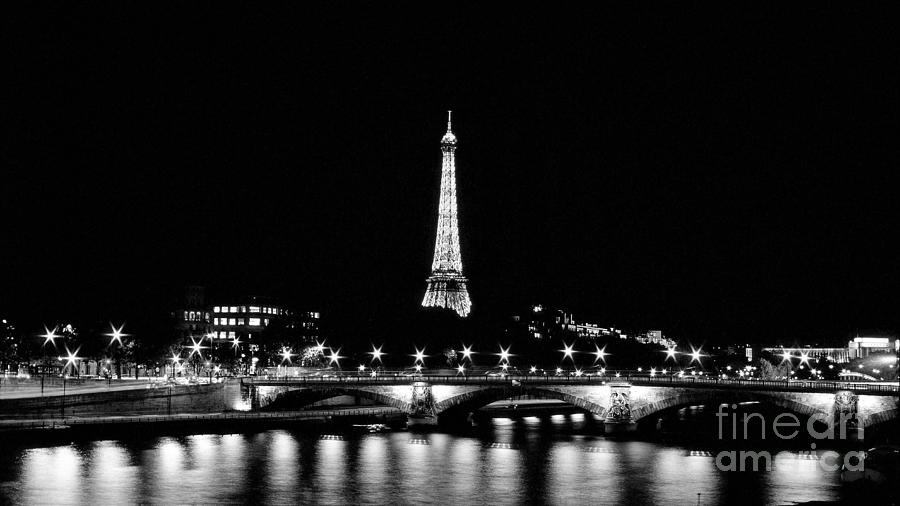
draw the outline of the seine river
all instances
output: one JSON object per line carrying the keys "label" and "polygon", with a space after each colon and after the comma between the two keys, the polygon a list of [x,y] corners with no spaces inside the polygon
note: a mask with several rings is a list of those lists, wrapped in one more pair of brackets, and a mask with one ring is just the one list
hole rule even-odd
{"label": "seine river", "polygon": [[157,436],[124,440],[100,440],[42,447],[16,445],[4,441],[0,463],[0,503],[32,504],[227,503],[267,503],[386,504],[419,503],[460,504],[648,504],[689,505],[700,504],[793,504],[814,501],[839,501],[849,493],[841,484],[838,471],[824,471],[817,461],[794,451],[774,452],[774,470],[755,472],[724,472],[717,469],[712,452],[686,444],[612,440],[593,433],[583,414],[490,420],[468,433],[362,432],[309,433],[281,430],[241,434],[204,434],[173,437]]}

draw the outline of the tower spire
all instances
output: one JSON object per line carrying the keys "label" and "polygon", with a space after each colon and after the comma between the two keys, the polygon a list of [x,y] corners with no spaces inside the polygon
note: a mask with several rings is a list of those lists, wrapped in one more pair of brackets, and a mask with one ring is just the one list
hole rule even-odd
{"label": "tower spire", "polygon": [[452,111],[448,111],[448,124],[447,131],[440,141],[443,158],[437,230],[431,276],[427,280],[427,289],[422,305],[426,307],[441,307],[453,310],[463,317],[467,316],[472,308],[466,285],[467,280],[463,275],[459,239],[455,174],[455,155],[457,140],[451,129]]}

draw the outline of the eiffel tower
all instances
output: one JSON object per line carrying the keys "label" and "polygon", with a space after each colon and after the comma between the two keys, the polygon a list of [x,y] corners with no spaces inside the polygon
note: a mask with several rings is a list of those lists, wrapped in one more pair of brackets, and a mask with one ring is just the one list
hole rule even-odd
{"label": "eiffel tower", "polygon": [[427,278],[427,287],[422,306],[427,307],[442,307],[456,311],[461,317],[465,317],[470,313],[471,303],[466,286],[467,279],[463,277],[458,228],[455,169],[455,155],[457,140],[451,129],[451,111],[448,111],[447,131],[441,140],[441,149],[443,154],[442,171],[437,230],[431,276]]}

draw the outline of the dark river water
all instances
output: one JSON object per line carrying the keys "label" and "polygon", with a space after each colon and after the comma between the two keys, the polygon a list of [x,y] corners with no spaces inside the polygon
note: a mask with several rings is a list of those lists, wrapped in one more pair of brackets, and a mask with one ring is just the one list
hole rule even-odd
{"label": "dark river water", "polygon": [[589,420],[581,413],[512,419],[498,417],[467,433],[365,432],[321,433],[281,430],[242,434],[208,434],[78,442],[47,447],[19,446],[5,441],[0,456],[0,503],[34,504],[249,503],[400,504],[404,503],[483,504],[650,504],[689,505],[700,504],[791,504],[812,501],[838,501],[846,494],[837,471],[824,471],[818,460],[806,458],[797,451],[773,451],[774,467],[771,471],[724,472],[717,469],[712,451],[687,444],[615,440],[592,434]]}

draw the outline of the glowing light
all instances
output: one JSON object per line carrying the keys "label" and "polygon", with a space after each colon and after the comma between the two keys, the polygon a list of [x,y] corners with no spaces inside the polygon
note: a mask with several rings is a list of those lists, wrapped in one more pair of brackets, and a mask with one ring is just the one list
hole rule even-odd
{"label": "glowing light", "polygon": [[499,354],[501,363],[502,362],[508,362],[509,360],[510,355],[509,351],[510,347],[505,348],[504,350],[502,346],[500,346],[500,352]]}
{"label": "glowing light", "polygon": [[676,357],[677,351],[675,347],[671,347],[666,350],[665,349],[666,356],[665,360],[671,359],[676,360]]}
{"label": "glowing light", "polygon": [[318,342],[317,340],[317,344],[315,348],[314,348],[317,354],[324,354],[324,348],[325,350],[324,342]]}
{"label": "glowing light", "polygon": [[70,352],[67,347],[66,350],[67,356],[63,358],[66,362],[64,370],[71,365],[75,364],[77,360],[80,360],[80,357],[77,356],[77,354],[80,349],[80,347],[73,352]]}
{"label": "glowing light", "polygon": [[377,375],[375,370],[372,370],[370,373],[370,377],[376,377]]}
{"label": "glowing light", "polygon": [[346,358],[341,356],[340,357],[339,353],[341,349],[339,347],[336,351],[332,349],[330,354],[328,357],[329,361],[329,365],[331,364],[335,364],[339,366],[339,360],[342,358]]}
{"label": "glowing light", "polygon": [[572,345],[568,345],[564,342],[564,349],[562,350],[558,350],[560,351],[564,354],[564,358],[562,359],[568,358],[574,361],[573,357],[574,347],[574,342]]}
{"label": "glowing light", "polygon": [[656,370],[655,368],[651,368],[650,372],[650,376],[652,377],[656,375]]}
{"label": "glowing light", "polygon": [[472,350],[472,346],[471,345],[467,347],[463,344],[463,351],[462,349],[463,358],[468,360],[471,361]]}
{"label": "glowing light", "polygon": [[642,367],[638,367],[637,370],[637,372],[642,372],[643,368],[642,370]]}
{"label": "glowing light", "polygon": [[457,372],[460,374],[464,374],[465,372],[465,370],[464,366],[461,365],[457,367]]}
{"label": "glowing light", "polygon": [[800,362],[808,364],[809,362],[809,357],[810,359],[808,352],[800,352]]}
{"label": "glowing light", "polygon": [[177,364],[181,359],[180,355],[173,352],[173,356],[169,359],[173,361],[173,363]]}
{"label": "glowing light", "polygon": [[111,333],[103,334],[111,338],[109,345],[110,347],[114,342],[118,341],[119,345],[123,345],[121,338],[128,335],[123,333],[124,324],[118,328],[117,328],[110,322]]}
{"label": "glowing light", "polygon": [[375,348],[373,344],[373,351],[369,352],[372,356],[372,363],[376,360],[381,361],[381,358],[384,353],[381,351],[383,347],[383,344],[381,347]]}
{"label": "glowing light", "polygon": [[509,365],[510,364],[504,363],[500,365],[504,372],[508,371]]}
{"label": "glowing light", "polygon": [[192,351],[191,352],[189,356],[189,357],[194,355],[195,353],[201,356],[202,358],[202,355],[201,350],[206,347],[202,346],[201,346],[200,342],[192,340],[192,344],[193,343],[190,347]]}
{"label": "glowing light", "polygon": [[415,354],[413,355],[415,358],[415,363],[424,363],[424,358],[427,356],[424,354],[425,348],[423,347],[422,351],[417,348]]}
{"label": "glowing light", "polygon": [[576,369],[575,372],[575,376],[578,377],[582,376],[582,374],[583,374],[581,369]]}
{"label": "glowing light", "polygon": [[461,317],[465,317],[471,312],[471,303],[466,286],[467,280],[463,275],[463,269],[461,260],[457,214],[457,206],[455,172],[455,153],[457,141],[451,130],[449,111],[447,130],[441,141],[441,147],[443,158],[437,229],[431,275],[427,280],[427,288],[422,303],[422,307],[442,307],[456,311]]}
{"label": "glowing light", "polygon": [[537,369],[535,366],[531,366],[529,370],[531,374],[532,373],[536,373]]}
{"label": "glowing light", "polygon": [[595,345],[596,349],[594,353],[596,356],[594,361],[595,363],[599,360],[605,362],[605,357],[607,354],[605,351],[605,345],[603,348],[599,348],[601,347]]}
{"label": "glowing light", "polygon": [[234,337],[232,345],[236,350],[239,346],[239,344],[242,342],[237,338],[239,337]]}
{"label": "glowing light", "polygon": [[416,372],[421,372],[422,368],[423,367],[419,364],[416,364],[415,367]]}
{"label": "glowing light", "polygon": [[792,357],[791,353],[787,350],[783,350],[782,355],[782,362],[789,361],[793,358]]}
{"label": "glowing light", "polygon": [[563,372],[562,368],[557,367],[559,368],[556,369],[556,374],[561,374]]}
{"label": "glowing light", "polygon": [[619,372],[616,372],[615,377],[619,378],[621,376]]}
{"label": "glowing light", "polygon": [[692,352],[690,353],[691,357],[691,363],[695,362],[693,361],[701,362],[701,357],[703,357],[702,352],[701,354],[702,347],[694,349],[692,345]]}
{"label": "glowing light", "polygon": [[282,357],[282,364],[286,361],[290,363],[291,361],[291,357],[295,355],[287,347],[283,347],[281,352],[279,353]]}
{"label": "glowing light", "polygon": [[366,366],[361,364],[361,365],[358,366],[358,370],[361,372],[365,371],[366,367]]}
{"label": "glowing light", "polygon": [[605,374],[606,370],[605,367],[601,367],[600,372],[601,374]]}
{"label": "glowing light", "polygon": [[54,327],[53,331],[49,330],[45,324],[45,334],[40,337],[46,338],[42,346],[46,345],[49,341],[55,348],[55,342],[54,340],[60,336],[56,334],[58,327]]}

